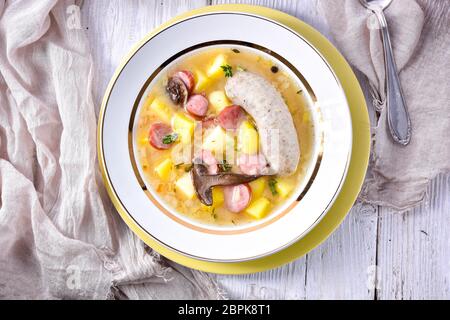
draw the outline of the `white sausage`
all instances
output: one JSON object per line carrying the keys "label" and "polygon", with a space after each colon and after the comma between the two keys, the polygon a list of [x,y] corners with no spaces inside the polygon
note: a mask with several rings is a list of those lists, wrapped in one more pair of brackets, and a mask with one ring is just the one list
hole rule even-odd
{"label": "white sausage", "polygon": [[260,138],[260,147],[270,166],[269,174],[289,175],[295,172],[299,162],[300,156],[300,148],[296,131],[291,114],[281,95],[272,84],[262,77],[250,72],[243,71],[235,73],[234,77],[228,78],[225,88],[227,96],[231,99],[234,104],[242,106],[246,112],[252,116],[256,123]]}

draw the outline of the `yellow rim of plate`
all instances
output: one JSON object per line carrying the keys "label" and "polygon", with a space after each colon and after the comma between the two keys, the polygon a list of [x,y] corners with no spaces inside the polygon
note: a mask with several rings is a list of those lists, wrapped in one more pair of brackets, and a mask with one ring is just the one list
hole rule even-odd
{"label": "yellow rim of plate", "polygon": [[[162,255],[171,260],[188,267],[208,272],[223,274],[242,274],[259,272],[275,268],[290,262],[304,255],[319,245],[338,227],[354,204],[363,182],[368,164],[370,149],[370,125],[364,96],[357,80],[351,68],[343,57],[333,45],[315,29],[298,19],[285,13],[264,7],[248,5],[216,5],[193,10],[178,16],[155,29],[139,42],[123,60],[110,81],[104,96],[100,112],[97,134],[97,144],[100,170],[108,193],[115,207],[127,225],[148,245]],[[101,147],[101,132],[103,115],[109,95],[115,82],[121,71],[137,50],[147,41],[157,33],[174,23],[192,16],[218,11],[225,12],[243,12],[262,16],[276,21],[292,29],[312,44],[323,56],[332,68],[339,79],[344,90],[349,104],[352,119],[353,133],[353,147],[348,172],[341,190],[334,203],[325,216],[310,232],[297,242],[287,248],[272,255],[255,260],[231,263],[225,262],[212,262],[197,260],[173,251],[158,242],[138,226],[122,206],[114,191],[110,182],[106,175],[105,164]]]}

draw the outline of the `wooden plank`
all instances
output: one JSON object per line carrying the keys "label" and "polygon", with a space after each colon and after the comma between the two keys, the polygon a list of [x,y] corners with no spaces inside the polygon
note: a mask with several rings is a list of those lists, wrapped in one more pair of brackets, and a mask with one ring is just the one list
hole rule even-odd
{"label": "wooden plank", "polygon": [[376,241],[377,227],[377,206],[357,204],[351,211],[339,229],[322,245],[308,254],[308,260],[306,280],[306,299],[373,299],[375,287]]}
{"label": "wooden plank", "polygon": [[404,213],[400,213],[384,208],[380,210],[380,224],[378,250],[378,264],[377,277],[379,281],[378,299],[450,299],[450,176],[441,175],[433,181],[428,190],[430,197],[424,204],[415,209]]}
{"label": "wooden plank", "polygon": [[326,22],[320,14],[318,4],[319,0],[298,0],[294,1],[290,0],[212,0],[211,4],[243,4],[258,5],[268,7],[285,12],[296,17],[313,26],[327,37],[329,34],[328,27]]}
{"label": "wooden plank", "polygon": [[219,283],[226,292],[229,298],[234,299],[305,299],[305,279],[306,257],[300,259],[283,267],[260,273],[237,276],[218,276]]}
{"label": "wooden plank", "polygon": [[[370,300],[375,298],[377,283],[376,274],[378,222],[378,206],[357,203],[352,209],[338,230],[320,247],[310,253],[308,258],[307,289],[307,299],[363,299]],[[370,106],[371,100],[368,83],[365,77],[358,71],[354,70],[365,95],[367,105]],[[369,107],[369,115],[373,124],[375,117],[373,109]]]}
{"label": "wooden plank", "polygon": [[375,294],[376,276],[376,246],[377,224],[377,206],[357,204],[336,232],[320,246],[301,259],[280,268],[261,273],[239,276],[219,276],[219,281],[232,298],[241,299],[373,299]]}

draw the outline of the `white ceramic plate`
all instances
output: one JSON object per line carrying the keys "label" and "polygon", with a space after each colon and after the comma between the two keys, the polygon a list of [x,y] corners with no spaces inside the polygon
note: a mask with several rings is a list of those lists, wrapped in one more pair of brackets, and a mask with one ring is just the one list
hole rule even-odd
{"label": "white ceramic plate", "polygon": [[[338,193],[345,177],[352,145],[352,132],[350,114],[343,90],[333,72],[317,50],[296,33],[282,25],[263,17],[241,13],[216,12],[192,17],[174,24],[158,33],[139,48],[122,69],[107,97],[100,130],[100,149],[103,154],[107,177],[113,187],[113,191],[129,214],[143,230],[162,244],[182,254],[202,260],[232,262],[254,259],[279,251],[302,237],[324,216]],[[314,118],[316,139],[314,155],[308,168],[307,177],[288,201],[281,208],[264,219],[248,225],[228,227],[204,225],[180,215],[161,202],[151,188],[147,188],[139,165],[134,157],[134,124],[142,102],[142,98],[162,71],[184,55],[207,47],[222,45],[234,47],[244,46],[274,60],[296,79],[307,95]]]}

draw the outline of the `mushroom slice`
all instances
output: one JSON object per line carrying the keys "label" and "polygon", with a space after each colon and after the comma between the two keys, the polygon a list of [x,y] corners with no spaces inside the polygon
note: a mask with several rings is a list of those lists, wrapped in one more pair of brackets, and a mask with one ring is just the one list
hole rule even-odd
{"label": "mushroom slice", "polygon": [[231,173],[221,173],[212,175],[208,173],[208,169],[204,164],[194,163],[193,167],[191,171],[192,178],[195,190],[199,199],[204,205],[209,206],[213,205],[212,192],[212,187],[217,186],[227,186],[236,185],[253,181],[260,177],[262,175],[247,175]]}

